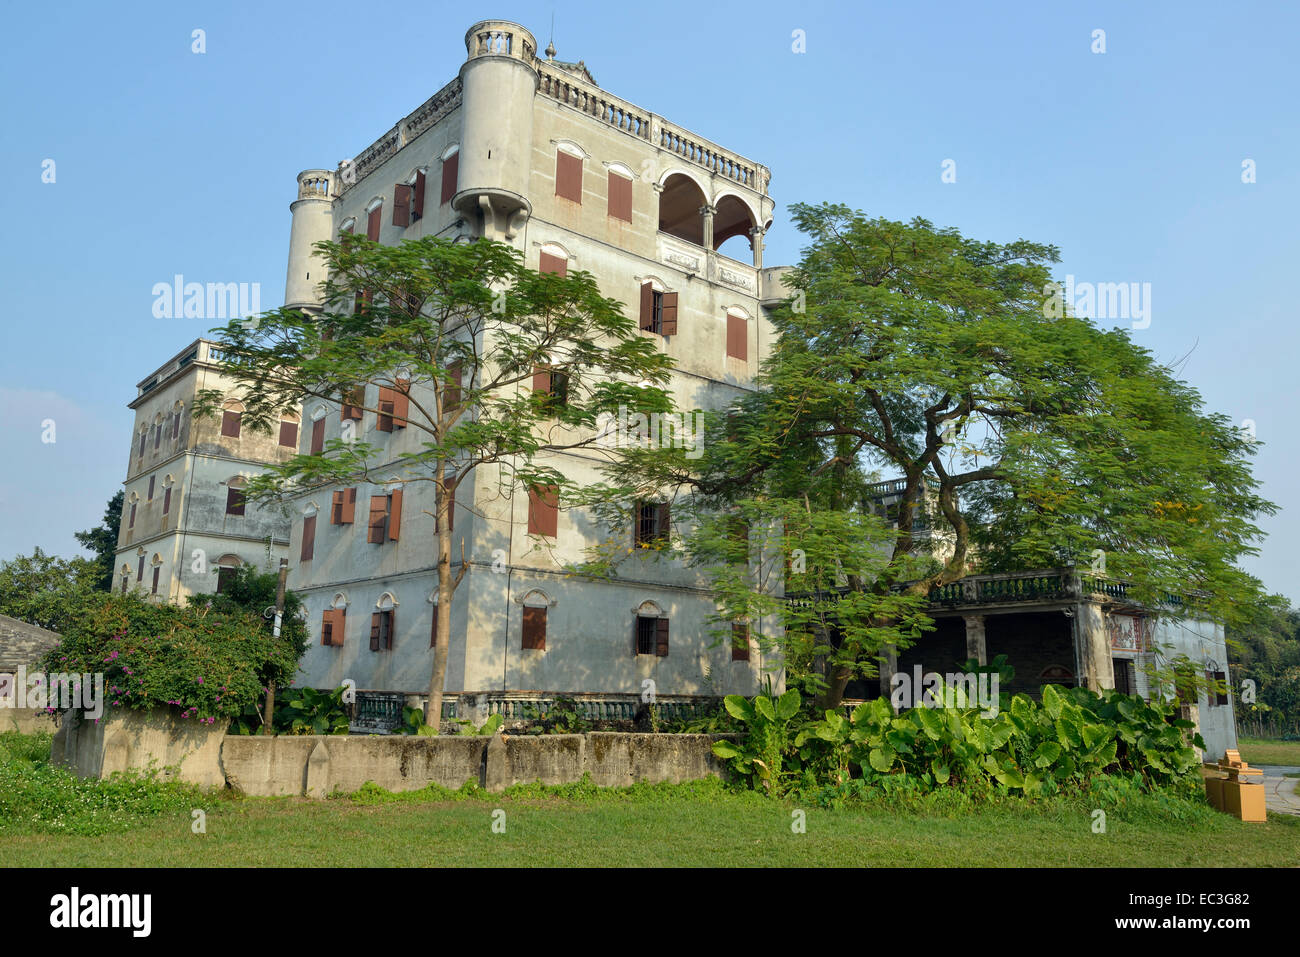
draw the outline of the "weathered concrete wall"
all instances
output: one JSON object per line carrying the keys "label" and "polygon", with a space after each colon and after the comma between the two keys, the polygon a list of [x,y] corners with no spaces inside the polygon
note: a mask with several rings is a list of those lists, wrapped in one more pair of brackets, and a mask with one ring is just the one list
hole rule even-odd
{"label": "weathered concrete wall", "polygon": [[17,731],[26,734],[38,732],[55,732],[57,727],[53,716],[44,709],[21,708],[0,708],[0,732]]}
{"label": "weathered concrete wall", "polygon": [[225,730],[216,725],[208,726],[192,719],[180,719],[168,713],[126,711],[108,712],[98,721],[83,718],[75,709],[64,712],[52,744],[51,763],[68,767],[81,777],[105,778],[116,771],[156,767],[163,776],[206,786],[224,786],[225,777],[221,769],[220,754]]}
{"label": "weathered concrete wall", "polygon": [[431,783],[454,789],[472,780],[493,791],[535,781],[550,785],[579,782],[586,773],[600,786],[624,786],[639,782],[679,782],[723,775],[722,765],[710,751],[715,736],[592,733],[576,735],[470,737],[336,736],[226,737],[220,752],[227,785],[253,796],[305,795],[320,798],[334,792],[356,792],[367,780],[390,791],[418,790]]}

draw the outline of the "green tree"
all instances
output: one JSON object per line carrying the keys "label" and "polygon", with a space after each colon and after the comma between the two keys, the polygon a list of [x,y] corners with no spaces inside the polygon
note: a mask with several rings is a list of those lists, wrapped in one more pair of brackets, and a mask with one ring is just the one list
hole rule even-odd
{"label": "green tree", "polygon": [[74,536],[83,547],[94,553],[96,561],[100,567],[101,573],[96,585],[101,591],[112,591],[115,570],[114,563],[124,503],[124,490],[118,490],[107,504],[102,525],[93,528],[87,531],[74,532]]}
{"label": "green tree", "polygon": [[99,590],[101,566],[95,561],[80,557],[65,559],[44,553],[38,546],[30,557],[20,555],[9,561],[0,562],[0,613],[61,634],[91,606]]}
{"label": "green tree", "polygon": [[863,577],[848,562],[841,580],[872,627],[830,654],[821,706],[838,705],[847,682],[906,635],[891,593],[900,589],[917,598],[973,572],[1055,567],[1106,558],[1106,574],[1130,582],[1129,597],[1168,614],[1231,622],[1259,595],[1256,583],[1235,565],[1261,536],[1254,519],[1276,508],[1257,495],[1248,460],[1254,445],[1223,415],[1205,413],[1199,395],[1118,330],[1106,331],[1066,310],[1049,271],[1058,250],[1022,240],[1006,244],[974,241],[920,219],[905,223],[869,218],[839,205],[796,205],[792,217],[810,242],[791,278],[794,295],[772,315],[779,338],[759,377],[760,391],[715,422],[706,454],[697,464],[672,454],[645,455],[637,465],[642,474],[612,472],[614,482],[684,486],[701,507],[721,511],[758,497],[836,516],[843,536],[854,534],[847,517],[873,511],[867,485],[882,474],[901,479],[901,496],[883,568]]}
{"label": "green tree", "polygon": [[[485,240],[466,243],[431,237],[387,247],[348,233],[337,243],[316,244],[328,267],[324,310],[318,317],[290,309],[275,310],[254,322],[233,321],[220,332],[226,372],[242,383],[245,424],[265,431],[305,399],[324,399],[381,415],[395,412],[368,398],[389,389],[407,400],[404,425],[422,435],[421,449],[396,462],[381,448],[359,441],[331,440],[320,454],[298,456],[249,483],[249,498],[283,500],[313,486],[354,482],[429,482],[435,490],[436,520],[429,546],[438,570],[437,634],[450,635],[451,598],[467,570],[462,542],[459,569],[453,569],[453,535],[449,525],[449,502],[479,468],[489,469],[502,492],[551,487],[562,505],[576,484],[554,466],[556,453],[584,449],[596,454],[617,455],[600,447],[595,425],[623,405],[649,410],[668,410],[666,384],[671,362],[587,273],[541,274],[524,266],[521,254],[508,245]],[[449,641],[438,641],[432,661],[426,722],[438,725]],[[206,391],[195,406],[199,414],[213,414],[222,396]],[[551,392],[533,392],[534,375],[548,375]]]}

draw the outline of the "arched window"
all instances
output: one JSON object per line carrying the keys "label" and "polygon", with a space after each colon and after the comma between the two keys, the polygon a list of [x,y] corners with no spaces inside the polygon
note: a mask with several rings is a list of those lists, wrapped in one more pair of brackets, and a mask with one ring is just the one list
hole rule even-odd
{"label": "arched window", "polygon": [[548,623],[548,610],[556,605],[556,601],[548,597],[546,593],[538,588],[533,588],[515,600],[521,607],[521,650],[546,651]]}
{"label": "arched window", "polygon": [[646,600],[634,609],[635,623],[633,638],[633,654],[638,655],[651,655],[665,658],[669,653],[669,620],[662,607],[652,600]]}
{"label": "arched window", "polygon": [[702,208],[709,205],[705,193],[692,177],[684,173],[674,172],[664,178],[659,199],[659,230],[698,246],[704,245]]}
{"label": "arched window", "polygon": [[246,499],[244,490],[248,482],[243,476],[236,476],[227,481],[227,494],[226,515],[245,515]]}

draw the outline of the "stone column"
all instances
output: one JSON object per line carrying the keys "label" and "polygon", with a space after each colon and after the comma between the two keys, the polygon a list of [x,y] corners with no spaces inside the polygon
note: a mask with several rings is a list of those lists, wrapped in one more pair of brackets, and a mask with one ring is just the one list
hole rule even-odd
{"label": "stone column", "polygon": [[985,622],[985,615],[963,615],[966,633],[966,650],[967,658],[975,658],[980,666],[987,665],[987,656]]}
{"label": "stone column", "polygon": [[1080,683],[1094,691],[1114,688],[1114,675],[1106,616],[1101,606],[1092,602],[1081,602],[1077,607],[1075,619],[1077,623],[1074,637],[1078,659],[1081,666]]}
{"label": "stone column", "polygon": [[716,208],[710,205],[706,205],[699,208],[699,212],[702,218],[702,244],[706,250],[713,251],[714,226],[714,216],[716,212]]}
{"label": "stone column", "polygon": [[764,240],[765,230],[759,227],[755,227],[749,231],[753,249],[753,263],[755,268],[761,270],[763,266],[763,260]]}

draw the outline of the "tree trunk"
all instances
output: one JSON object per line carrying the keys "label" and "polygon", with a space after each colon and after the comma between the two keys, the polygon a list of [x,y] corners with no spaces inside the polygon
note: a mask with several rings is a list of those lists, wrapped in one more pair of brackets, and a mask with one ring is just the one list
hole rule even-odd
{"label": "tree trunk", "polygon": [[838,708],[843,699],[845,689],[851,677],[850,670],[839,664],[833,665],[827,679],[827,686],[820,697],[818,704],[819,710],[829,710]]}
{"label": "tree trunk", "polygon": [[436,731],[440,728],[443,695],[450,637],[450,615],[454,586],[450,560],[451,552],[451,531],[448,526],[450,516],[446,494],[440,494],[437,505],[438,603],[435,611],[437,623],[437,639],[426,707],[424,721]]}

